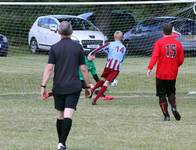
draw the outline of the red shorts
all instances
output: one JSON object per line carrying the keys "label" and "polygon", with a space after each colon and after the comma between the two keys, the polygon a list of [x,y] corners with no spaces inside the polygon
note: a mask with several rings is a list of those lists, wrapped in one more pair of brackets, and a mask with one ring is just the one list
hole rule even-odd
{"label": "red shorts", "polygon": [[119,71],[107,68],[105,68],[101,76],[102,77],[106,79],[107,81],[112,82],[113,82],[114,79],[118,76],[119,72]]}

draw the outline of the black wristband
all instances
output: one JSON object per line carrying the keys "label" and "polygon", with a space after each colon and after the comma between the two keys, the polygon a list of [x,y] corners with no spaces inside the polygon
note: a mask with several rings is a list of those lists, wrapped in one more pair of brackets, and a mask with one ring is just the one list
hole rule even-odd
{"label": "black wristband", "polygon": [[46,86],[44,85],[40,85],[40,87],[46,88]]}

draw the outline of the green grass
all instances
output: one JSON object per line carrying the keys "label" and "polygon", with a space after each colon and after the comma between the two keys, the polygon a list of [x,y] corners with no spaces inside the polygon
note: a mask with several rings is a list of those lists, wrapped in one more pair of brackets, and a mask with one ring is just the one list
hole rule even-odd
{"label": "green grass", "polygon": [[[67,143],[70,150],[185,150],[196,150],[196,108],[196,95],[187,95],[188,91],[192,91],[196,90],[196,68],[195,70],[196,63],[195,58],[190,57],[185,59],[185,63],[180,70],[177,85],[177,100],[178,108],[182,115],[182,121],[176,122],[172,116],[171,122],[163,122],[161,113],[158,105],[158,101],[154,94],[155,93],[154,76],[151,80],[146,78],[146,69],[149,59],[148,57],[131,57],[126,59],[123,65],[122,71],[118,79],[119,83],[117,87],[110,88],[108,93],[117,96],[115,100],[108,102],[99,101],[97,106],[91,106],[91,102],[82,95],[78,105],[77,111],[74,117],[73,126]],[[54,150],[57,143],[57,139],[55,125],[55,119],[56,113],[53,107],[53,100],[46,102],[41,101],[39,97],[39,86],[43,70],[47,60],[47,55],[35,55],[28,54],[24,55],[12,55],[6,58],[0,58],[0,139],[0,150]],[[98,73],[102,72],[105,61],[104,57],[96,60]]]}

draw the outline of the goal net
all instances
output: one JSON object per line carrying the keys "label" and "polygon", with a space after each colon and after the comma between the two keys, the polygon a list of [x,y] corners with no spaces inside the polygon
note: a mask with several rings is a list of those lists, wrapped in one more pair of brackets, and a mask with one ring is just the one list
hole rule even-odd
{"label": "goal net", "polygon": [[[30,94],[39,94],[39,87],[44,67],[47,62],[48,54],[51,45],[57,42],[60,38],[55,29],[61,21],[65,20],[71,22],[74,32],[72,39],[80,42],[86,53],[108,41],[112,41],[114,32],[118,30],[124,32],[123,41],[127,49],[127,56],[123,62],[122,69],[118,78],[118,86],[110,88],[108,92],[118,95],[123,94],[129,95],[155,94],[154,79],[150,80],[146,78],[146,72],[148,63],[151,55],[154,42],[158,39],[162,37],[161,27],[163,23],[170,22],[174,27],[173,31],[177,33],[177,37],[182,43],[185,49],[186,56],[184,65],[180,68],[179,75],[179,79],[177,83],[177,93],[184,94],[196,90],[196,67],[195,55],[196,53],[196,14],[194,1],[163,1],[141,2],[137,2],[89,3],[0,3],[0,55],[7,55],[7,57],[0,57],[0,95],[21,94],[21,95]],[[105,54],[101,52],[95,62],[99,76],[104,68],[106,59]],[[49,87],[51,89],[51,81]],[[94,83],[93,79],[90,80]]]}

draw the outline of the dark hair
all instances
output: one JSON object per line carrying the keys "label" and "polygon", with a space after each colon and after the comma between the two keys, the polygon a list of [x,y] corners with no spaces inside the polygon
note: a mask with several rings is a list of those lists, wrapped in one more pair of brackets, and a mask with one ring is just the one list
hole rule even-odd
{"label": "dark hair", "polygon": [[163,24],[163,33],[166,35],[171,35],[172,33],[172,25],[170,23],[167,23]]}

